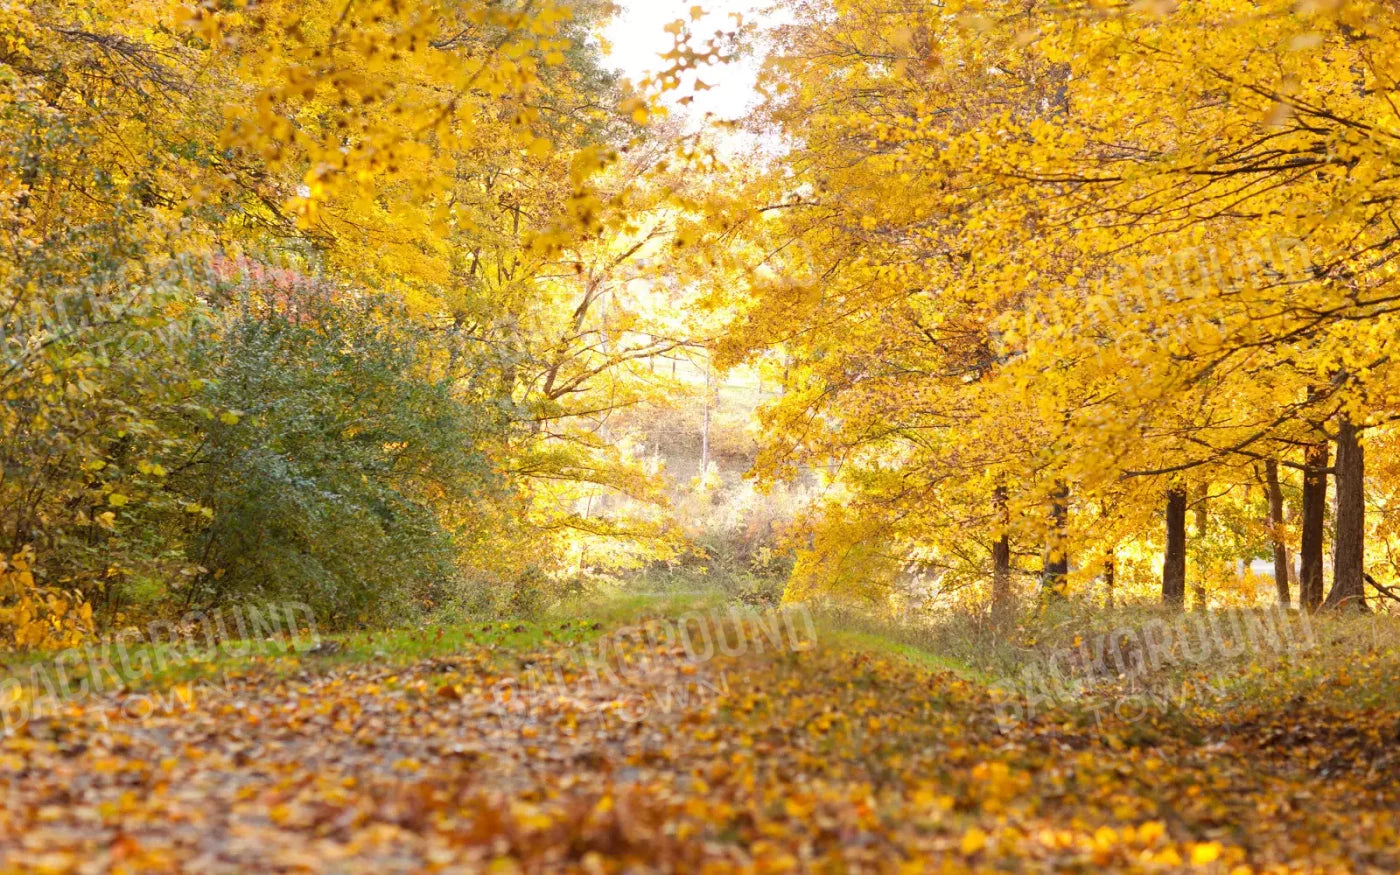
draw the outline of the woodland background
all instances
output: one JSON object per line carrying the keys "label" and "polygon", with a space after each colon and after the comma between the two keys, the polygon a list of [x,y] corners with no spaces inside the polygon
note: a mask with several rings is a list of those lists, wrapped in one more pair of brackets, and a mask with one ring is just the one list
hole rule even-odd
{"label": "woodland background", "polygon": [[[1396,581],[1393,442],[1397,127],[1394,4],[1336,2],[807,4],[697,37],[682,17],[660,74],[635,84],[608,72],[598,30],[617,10],[606,3],[99,3],[7,4],[3,13],[3,473],[0,486],[6,641],[19,648],[61,645],[127,622],[257,598],[300,598],[336,629],[385,626],[424,618],[536,613],[562,598],[646,575],[719,579],[768,599],[832,598],[895,614],[1060,597],[1231,606],[1275,599],[1309,607],[1393,600]],[[706,84],[695,77],[745,51],[763,58],[759,105],[747,120],[699,127],[667,117]]]}

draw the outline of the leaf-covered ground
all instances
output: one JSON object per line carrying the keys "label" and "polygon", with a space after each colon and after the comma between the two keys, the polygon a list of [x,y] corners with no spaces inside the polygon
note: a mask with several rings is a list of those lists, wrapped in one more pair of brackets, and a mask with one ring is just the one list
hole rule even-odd
{"label": "leaf-covered ground", "polygon": [[[1315,693],[1243,706],[1219,705],[1128,722],[1059,713],[1006,724],[984,685],[895,656],[825,640],[806,650],[765,647],[696,664],[674,647],[629,637],[628,665],[580,681],[579,648],[552,634],[520,647],[483,644],[399,666],[308,657],[292,672],[255,671],[169,688],[177,707],[146,716],[116,695],[79,703],[0,742],[0,868],[7,871],[388,872],[844,871],[1394,871],[1400,868],[1400,713],[1396,707],[1331,705]],[[1359,662],[1347,683],[1382,682],[1386,661]]]}

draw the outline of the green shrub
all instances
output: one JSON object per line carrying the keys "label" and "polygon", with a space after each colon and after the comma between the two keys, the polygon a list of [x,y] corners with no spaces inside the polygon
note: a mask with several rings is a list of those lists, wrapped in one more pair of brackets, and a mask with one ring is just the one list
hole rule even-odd
{"label": "green shrub", "polygon": [[201,569],[187,601],[212,606],[233,598],[292,599],[308,603],[328,625],[388,621],[442,603],[458,577],[451,531],[436,509],[444,496],[481,494],[494,487],[483,445],[494,420],[488,411],[457,398],[450,376],[438,372],[423,335],[374,301],[348,302],[342,299],[244,315],[201,352],[211,377],[208,406],[237,413],[197,423],[202,451],[173,482],[190,506],[210,517],[190,542],[190,556]]}

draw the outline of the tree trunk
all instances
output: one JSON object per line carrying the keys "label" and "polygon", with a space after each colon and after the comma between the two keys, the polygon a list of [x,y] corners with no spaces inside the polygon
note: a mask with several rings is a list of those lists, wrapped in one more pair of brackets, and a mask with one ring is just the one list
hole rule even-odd
{"label": "tree trunk", "polygon": [[1335,469],[1336,497],[1336,532],[1334,540],[1334,582],[1325,604],[1328,608],[1347,607],[1365,610],[1364,551],[1365,525],[1365,471],[1364,450],[1360,443],[1358,428],[1345,418],[1340,422]]}
{"label": "tree trunk", "polygon": [[705,396],[702,429],[702,448],[699,475],[699,481],[703,489],[707,477],[710,451],[711,409],[712,373],[710,360],[707,356],[706,362],[705,381]]}
{"label": "tree trunk", "polygon": [[992,599],[994,612],[1004,611],[1011,606],[1011,553],[1008,528],[1009,524],[1008,496],[1005,486],[999,486],[994,491],[993,500],[1000,529],[999,536],[993,545],[993,566]]}
{"label": "tree trunk", "polygon": [[1106,592],[1106,605],[1109,609],[1114,608],[1116,577],[1116,557],[1114,549],[1110,548],[1105,551],[1103,571],[1104,581]]}
{"label": "tree trunk", "polygon": [[1284,506],[1277,460],[1271,459],[1266,462],[1265,472],[1269,506],[1269,520],[1273,550],[1274,572],[1279,603],[1282,607],[1287,608],[1291,605],[1289,556],[1284,533]]}
{"label": "tree trunk", "polygon": [[1193,589],[1196,610],[1205,610],[1207,600],[1205,582],[1207,567],[1207,557],[1205,553],[1207,549],[1206,535],[1208,522],[1209,483],[1201,485],[1200,494],[1194,509],[1195,536],[1197,545],[1196,580]]}
{"label": "tree trunk", "polygon": [[1051,515],[1053,523],[1051,542],[1048,548],[1042,587],[1044,591],[1062,595],[1069,568],[1066,531],[1067,525],[1069,489],[1065,483],[1058,483],[1052,497]]}
{"label": "tree trunk", "polygon": [[1316,611],[1323,602],[1324,544],[1324,531],[1328,481],[1327,476],[1329,446],[1326,437],[1306,450],[1303,490],[1302,530],[1300,550],[1300,606],[1309,611]]}
{"label": "tree trunk", "polygon": [[1185,603],[1186,569],[1186,524],[1187,494],[1184,488],[1177,487],[1169,490],[1167,494],[1166,525],[1166,549],[1163,573],[1162,590],[1163,603],[1181,610]]}

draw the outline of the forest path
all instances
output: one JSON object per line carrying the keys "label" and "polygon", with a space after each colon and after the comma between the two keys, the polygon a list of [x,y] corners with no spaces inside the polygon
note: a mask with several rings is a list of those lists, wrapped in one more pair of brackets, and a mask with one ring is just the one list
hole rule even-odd
{"label": "forest path", "polygon": [[742,628],[713,617],[680,625],[664,618],[601,630],[593,639],[504,646],[494,641],[395,667],[364,661],[316,665],[292,673],[235,673],[163,689],[152,714],[115,694],[72,703],[62,714],[34,720],[0,743],[0,871],[399,872],[440,871],[971,871],[984,869],[1164,871],[1393,871],[1400,867],[1400,786],[1395,749],[1400,720],[1393,708],[1347,712],[1299,701],[1271,709],[1121,717],[1046,713],[1017,722],[986,686],[895,657],[802,636],[800,628],[750,621]]}

